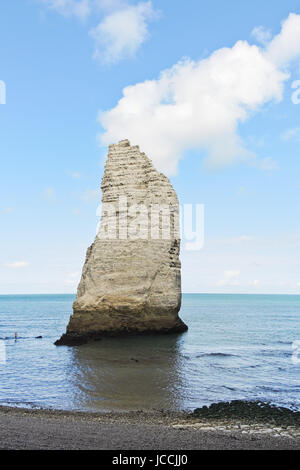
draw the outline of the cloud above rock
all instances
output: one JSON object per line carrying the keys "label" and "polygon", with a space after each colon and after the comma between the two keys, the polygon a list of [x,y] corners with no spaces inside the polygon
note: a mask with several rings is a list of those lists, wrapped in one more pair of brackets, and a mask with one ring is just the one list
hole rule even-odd
{"label": "cloud above rock", "polygon": [[[300,15],[291,14],[283,23],[280,33],[262,46],[252,45],[245,41],[239,41],[231,48],[226,47],[215,51],[207,58],[197,61],[189,59],[182,60],[169,69],[162,71],[157,79],[149,80],[126,87],[123,91],[123,95],[115,107],[106,111],[100,110],[98,120],[104,130],[99,137],[102,146],[127,138],[134,144],[138,144],[153,160],[156,166],[170,175],[175,174],[179,161],[188,150],[197,149],[205,156],[206,165],[215,168],[247,161],[263,169],[277,166],[268,158],[261,164],[257,160],[255,155],[246,145],[240,137],[238,129],[239,125],[261,110],[265,104],[273,101],[278,102],[282,100],[285,83],[289,77],[288,66],[300,56]],[[288,41],[292,41],[291,47],[287,47]]]}
{"label": "cloud above rock", "polygon": [[53,10],[62,15],[67,17],[71,17],[73,16],[82,19],[86,19],[91,13],[91,0],[38,0],[47,6],[51,10]]}
{"label": "cloud above rock", "polygon": [[149,36],[148,27],[148,23],[159,15],[153,8],[152,4],[149,0],[148,2],[142,2],[134,6],[128,6],[112,13],[104,18],[98,25],[90,31],[90,35],[95,39],[96,48],[95,49],[94,58],[98,60],[102,63],[112,64],[118,62],[123,59],[133,57],[141,46]]}
{"label": "cloud above rock", "polygon": [[81,20],[85,20],[90,17],[93,19],[98,17],[98,24],[89,30],[89,35],[95,40],[95,45],[94,58],[102,64],[114,64],[124,59],[134,57],[141,46],[149,37],[149,31],[148,26],[150,22],[159,16],[159,12],[154,9],[151,0],[143,1],[133,5],[128,3],[124,0],[37,0],[50,9],[66,17],[75,17]]}
{"label": "cloud above rock", "polygon": [[15,261],[17,262],[13,262],[4,264],[4,266],[8,268],[15,269],[25,268],[29,266],[29,263],[26,261]]}

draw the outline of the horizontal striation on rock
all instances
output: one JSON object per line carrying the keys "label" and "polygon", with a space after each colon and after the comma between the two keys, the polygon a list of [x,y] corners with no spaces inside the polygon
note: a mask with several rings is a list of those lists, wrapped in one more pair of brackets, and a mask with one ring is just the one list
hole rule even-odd
{"label": "horizontal striation on rock", "polygon": [[97,338],[107,335],[184,332],[187,328],[178,315],[181,304],[181,266],[179,258],[180,246],[179,223],[179,205],[177,195],[168,178],[156,170],[150,159],[135,146],[131,146],[127,139],[118,144],[110,145],[102,183],[102,214],[99,231],[93,244],[87,251],[86,259],[67,331],[56,344],[78,344],[90,338]]}

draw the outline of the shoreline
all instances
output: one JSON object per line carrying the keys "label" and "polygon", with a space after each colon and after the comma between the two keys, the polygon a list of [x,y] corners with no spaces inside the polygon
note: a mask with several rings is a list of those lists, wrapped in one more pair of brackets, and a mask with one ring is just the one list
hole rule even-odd
{"label": "shoreline", "polygon": [[0,408],[0,450],[33,449],[61,449],[138,450],[175,450],[258,449],[300,449],[300,426],[286,423],[280,426],[277,422],[263,422],[259,420],[231,417],[199,417],[195,413],[164,411],[148,411],[104,412],[66,411],[60,410],[16,408],[4,406]]}

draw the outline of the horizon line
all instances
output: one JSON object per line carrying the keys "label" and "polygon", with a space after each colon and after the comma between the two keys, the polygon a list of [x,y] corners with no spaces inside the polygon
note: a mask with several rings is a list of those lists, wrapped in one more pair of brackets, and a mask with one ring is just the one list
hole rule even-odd
{"label": "horizon line", "polygon": [[[240,292],[242,293],[234,292],[182,292],[182,295],[287,295],[300,296],[300,293],[280,293],[260,292],[254,293]],[[67,293],[16,293],[4,294],[0,294],[0,297],[15,296],[39,296],[54,295],[52,296],[65,295],[76,296],[77,292],[71,293],[65,292]]]}

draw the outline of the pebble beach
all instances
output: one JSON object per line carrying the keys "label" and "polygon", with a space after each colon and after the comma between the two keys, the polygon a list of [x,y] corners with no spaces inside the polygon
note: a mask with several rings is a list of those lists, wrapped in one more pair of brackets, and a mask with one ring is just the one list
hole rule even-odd
{"label": "pebble beach", "polygon": [[47,410],[40,410],[0,407],[0,450],[115,450],[119,449],[126,450],[237,450],[241,449],[258,450],[295,450],[300,448],[300,427],[296,425],[257,422],[234,418],[227,419],[200,418],[188,413],[173,413],[160,411],[146,412],[140,411],[124,413],[102,413],[70,412]]}

